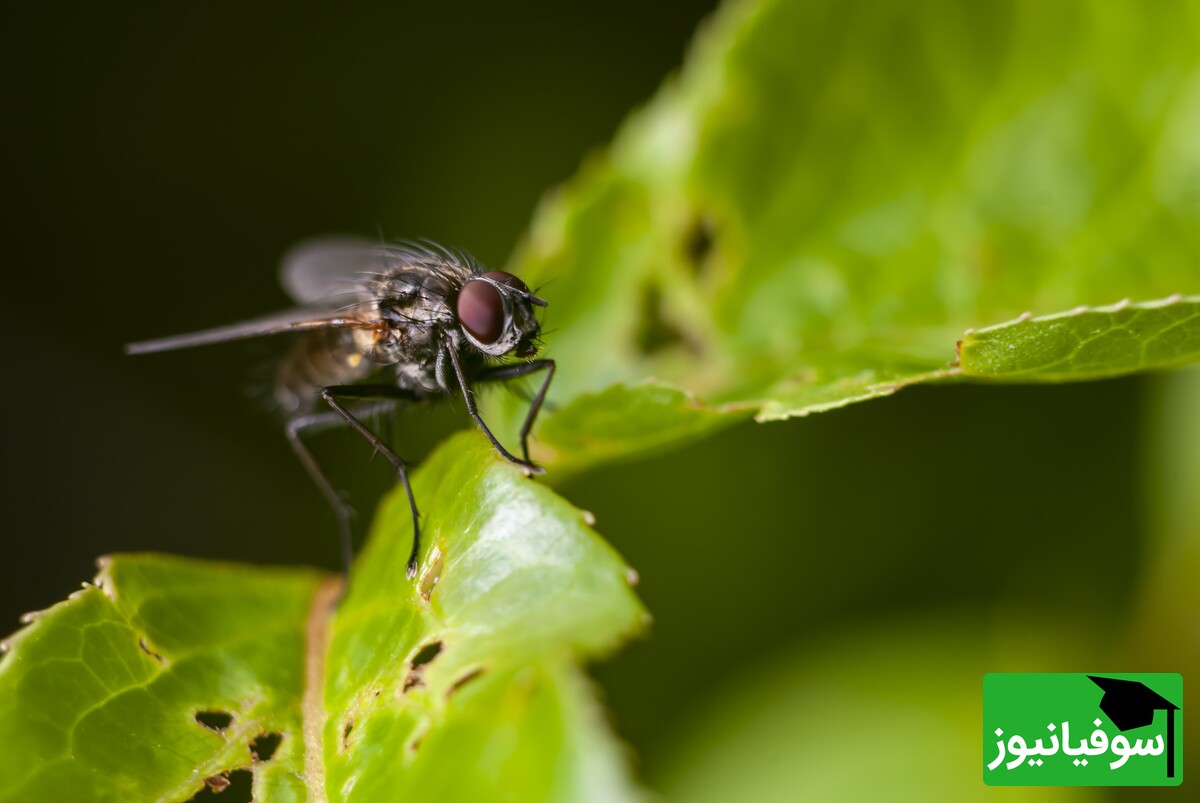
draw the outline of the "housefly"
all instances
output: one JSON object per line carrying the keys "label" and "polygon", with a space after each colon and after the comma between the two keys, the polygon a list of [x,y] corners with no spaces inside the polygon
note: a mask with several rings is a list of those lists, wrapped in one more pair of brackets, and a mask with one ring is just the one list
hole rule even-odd
{"label": "housefly", "polygon": [[[483,268],[470,255],[429,242],[380,244],[348,239],[315,241],[298,246],[282,261],[281,282],[300,307],[277,314],[205,331],[129,344],[126,353],[144,354],[276,334],[298,333],[298,338],[276,374],[275,399],[285,414],[288,439],[303,465],[337,514],[343,558],[347,569],[352,555],[350,528],[351,511],[320,468],[302,436],[335,425],[349,425],[394,466],[407,493],[413,524],[413,540],[406,575],[415,576],[420,545],[419,512],[408,478],[408,464],[363,423],[364,405],[417,402],[461,393],[469,415],[501,456],[532,474],[543,471],[529,459],[528,437],[556,368],[553,359],[536,359],[540,326],[534,312],[545,305],[516,275]],[[473,388],[480,383],[513,379],[545,370],[545,378],[533,397],[520,432],[522,458],[511,454],[495,437],[478,412]]]}

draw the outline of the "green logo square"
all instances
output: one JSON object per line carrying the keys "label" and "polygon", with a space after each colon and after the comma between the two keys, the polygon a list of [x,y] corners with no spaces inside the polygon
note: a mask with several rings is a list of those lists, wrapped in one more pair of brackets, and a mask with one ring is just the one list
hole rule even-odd
{"label": "green logo square", "polygon": [[1182,783],[1183,715],[1183,680],[1181,674],[1165,673],[1119,674],[1105,673],[991,673],[983,678],[983,780],[990,786],[1173,786]]}

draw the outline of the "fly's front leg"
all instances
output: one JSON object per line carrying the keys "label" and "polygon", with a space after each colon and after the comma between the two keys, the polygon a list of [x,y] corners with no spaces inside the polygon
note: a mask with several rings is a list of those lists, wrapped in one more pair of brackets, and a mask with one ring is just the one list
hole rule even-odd
{"label": "fly's front leg", "polygon": [[546,374],[538,391],[532,400],[520,432],[521,444],[525,462],[531,464],[528,446],[528,437],[538,414],[544,402],[547,391],[556,369],[555,361],[547,359],[541,359],[524,363],[492,367],[486,370],[478,377],[479,381],[500,381],[525,376],[544,369]]}
{"label": "fly's front leg", "polygon": [[[469,414],[497,451],[507,460],[522,467],[525,471],[531,474],[543,474],[545,470],[529,461],[527,455],[525,460],[518,458],[510,453],[496,438],[484,422],[479,414],[475,403],[473,390],[468,385],[457,353],[452,342],[446,340],[443,347],[451,362],[458,382],[464,397],[465,403]],[[535,399],[535,405],[533,409],[540,407],[541,399]],[[528,433],[525,427],[522,433]]]}
{"label": "fly's front leg", "polygon": [[419,514],[409,479],[407,463],[400,457],[338,400],[341,399],[360,399],[383,398],[399,400],[412,400],[412,396],[399,388],[383,385],[349,385],[328,387],[322,390],[322,397],[334,412],[390,462],[396,468],[409,500],[413,526],[413,544],[406,570],[406,577],[411,580],[415,575],[420,544]]}

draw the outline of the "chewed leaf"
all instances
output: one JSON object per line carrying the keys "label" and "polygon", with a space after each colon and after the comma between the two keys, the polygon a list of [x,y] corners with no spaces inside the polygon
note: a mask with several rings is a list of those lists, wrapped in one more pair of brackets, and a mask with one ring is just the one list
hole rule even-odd
{"label": "chewed leaf", "polygon": [[1200,297],[1172,297],[1162,301],[1134,304],[1124,302],[1105,307],[1083,308],[1055,315],[1025,318],[966,334],[960,344],[960,366],[964,376],[1027,380],[1064,380],[1100,378],[1156,368],[1171,368],[1200,360]]}
{"label": "chewed leaf", "polygon": [[[543,459],[557,468],[576,468],[681,443],[719,427],[719,416],[776,420],[885,396],[906,385],[957,377],[955,343],[968,328],[980,330],[965,342],[961,377],[1064,381],[1175,366],[1198,359],[1171,311],[1117,314],[1110,322],[1080,318],[1056,333],[1036,322],[1013,328],[1010,336],[982,330],[1032,310],[1041,316],[1128,297],[1134,302],[1200,293],[1200,219],[1196,204],[1200,159],[1195,133],[1200,114],[1200,66],[1194,9],[1186,2],[1156,2],[1153,13],[1100,9],[1085,0],[1009,0],[965,6],[956,0],[869,0],[853,4],[751,0],[727,3],[703,29],[681,72],[625,123],[611,147],[543,204],[511,269],[545,288],[554,327],[547,352],[560,363],[544,425],[536,431]],[[643,383],[649,378],[688,394],[675,426],[644,412],[660,391]],[[508,431],[516,433],[522,405],[510,404]],[[1111,330],[1095,338],[1086,327]]]}
{"label": "chewed leaf", "polygon": [[[571,658],[606,653],[643,624],[644,611],[630,588],[628,567],[585,523],[583,514],[500,458],[476,432],[453,437],[418,473],[413,484],[418,500],[453,500],[429,509],[423,521],[424,553],[416,584],[402,582],[412,533],[406,495],[398,488],[381,509],[375,529],[332,626],[326,671],[325,769],[330,800],[380,800],[384,792],[398,800],[430,795],[439,800],[485,800],[488,784],[500,783],[518,800],[599,800],[573,773],[600,758],[577,754],[579,739],[592,739],[581,726]],[[563,766],[570,777],[546,775],[538,766]],[[621,773],[610,767],[601,775],[618,780]],[[511,740],[498,754],[497,740]]]}
{"label": "chewed leaf", "polygon": [[404,579],[412,523],[402,497],[386,503],[340,607],[338,580],[306,569],[269,569],[147,555],[121,555],[106,561],[96,584],[38,615],[7,641],[0,676],[0,801],[186,801],[206,785],[216,791],[252,772],[254,800],[391,800],[431,794],[438,800],[619,800],[631,797],[631,784],[577,666],[578,660],[610,651],[643,625],[645,614],[629,585],[630,568],[584,523],[585,515],[499,459],[478,433],[464,433],[444,445],[414,477],[429,537],[419,578]]}
{"label": "chewed leaf", "polygon": [[304,621],[320,574],[305,569],[275,570],[148,555],[122,555],[105,562],[96,583],[42,613],[10,640],[0,667],[0,800],[27,801],[187,800],[209,780],[255,764],[249,745],[265,733],[282,735],[270,761],[255,766],[255,790],[264,800],[272,789],[276,799],[303,799],[303,745],[299,703],[303,688]]}

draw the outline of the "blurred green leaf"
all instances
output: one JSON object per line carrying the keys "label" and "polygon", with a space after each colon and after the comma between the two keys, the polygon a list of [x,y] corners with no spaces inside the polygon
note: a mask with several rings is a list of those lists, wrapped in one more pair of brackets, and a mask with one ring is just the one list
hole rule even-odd
{"label": "blurred green leaf", "polygon": [[[1118,646],[1118,658],[1127,664],[1170,667],[1189,678],[1200,672],[1200,623],[1194,613],[1200,605],[1200,497],[1197,493],[1200,479],[1200,368],[1156,378],[1142,424],[1148,437],[1143,451],[1146,482],[1140,490],[1147,497],[1147,556],[1139,574],[1138,588],[1130,605],[1131,615],[1127,634]],[[1184,773],[1200,772],[1200,758],[1195,751],[1184,751]]]}
{"label": "blurred green leaf", "polygon": [[[953,377],[956,341],[974,327],[964,346],[964,376],[1058,382],[1177,365],[1197,358],[1183,331],[1147,302],[1200,291],[1200,11],[1194,1],[1106,4],[1017,0],[965,5],[955,0],[874,0],[854,4],[765,1],[728,3],[701,32],[682,72],[625,123],[609,151],[590,160],[577,177],[545,200],[513,265],[549,298],[550,352],[561,366],[550,396],[565,424],[548,419],[538,433],[542,459],[566,469],[691,438],[721,426],[720,413],[780,420],[887,394],[904,385]],[[1008,330],[981,330],[1029,312],[1042,316],[1123,299],[1134,301],[1127,312],[1101,310],[1074,318],[1080,340],[1095,316],[1114,315],[1111,334],[1081,344],[1067,371],[1031,371],[1064,348],[1063,329],[1037,319]],[[687,392],[686,403],[648,383],[647,377]],[[662,426],[679,411],[705,426]]]}
{"label": "blurred green leaf", "polygon": [[[644,611],[630,588],[634,577],[620,559],[583,521],[585,515],[499,458],[478,432],[452,438],[413,479],[414,490],[425,505],[425,556],[416,582],[404,579],[412,527],[403,490],[382,507],[369,545],[358,561],[348,593],[333,615],[336,587],[314,571],[253,568],[157,556],[124,555],[106,561],[96,584],[42,613],[9,640],[0,668],[0,743],[4,743],[0,800],[186,800],[208,779],[245,766],[253,770],[256,800],[313,800],[323,777],[328,800],[389,800],[427,794],[438,800],[606,801],[631,799],[633,786],[576,662],[611,650],[643,625]],[[269,761],[252,758],[253,741],[271,733],[282,737]]]}
{"label": "blurred green leaf", "polygon": [[765,666],[733,668],[733,680],[707,709],[695,713],[661,782],[664,799],[681,803],[716,803],[744,799],[748,789],[757,803],[789,803],[796,800],[979,801],[1005,799],[1088,802],[1102,798],[1094,788],[1021,788],[1017,793],[985,786],[981,778],[979,722],[982,678],[988,671],[1013,671],[1033,665],[1048,671],[1087,665],[1098,658],[1094,647],[1073,642],[1062,633],[1022,623],[1017,638],[981,633],[976,620],[890,620],[884,627],[842,634],[832,642],[807,644],[803,655],[785,655]]}

